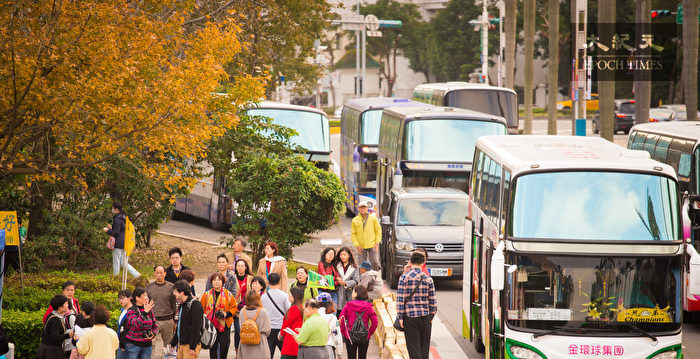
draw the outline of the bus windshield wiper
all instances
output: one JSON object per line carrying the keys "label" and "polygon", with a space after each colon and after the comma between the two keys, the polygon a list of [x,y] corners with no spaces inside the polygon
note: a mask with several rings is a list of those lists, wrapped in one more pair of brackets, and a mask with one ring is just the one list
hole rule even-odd
{"label": "bus windshield wiper", "polygon": [[533,338],[536,338],[549,335],[568,333],[574,332],[578,333],[601,332],[611,331],[611,329],[607,328],[580,327],[556,327],[555,329],[539,333],[533,334]]}
{"label": "bus windshield wiper", "polygon": [[630,322],[621,322],[625,325],[634,331],[643,335],[651,339],[656,343],[658,341],[656,337],[650,333],[640,328],[635,324]]}

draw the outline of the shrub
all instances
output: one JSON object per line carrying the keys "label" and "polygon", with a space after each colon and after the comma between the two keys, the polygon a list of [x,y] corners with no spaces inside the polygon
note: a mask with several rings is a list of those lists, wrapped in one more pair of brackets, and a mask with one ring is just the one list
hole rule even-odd
{"label": "shrub", "polygon": [[[121,288],[121,280],[108,274],[82,273],[77,273],[65,270],[52,272],[24,274],[24,280],[25,290],[30,287],[43,289],[60,294],[62,284],[67,280],[73,281],[76,285],[76,289],[88,292],[118,292]],[[20,276],[16,273],[12,275],[5,277],[5,288],[20,289]],[[132,285],[129,289],[133,289]]]}
{"label": "shrub", "polygon": [[[25,312],[27,311],[3,310],[2,317],[2,323],[8,335],[10,340],[15,346],[14,358],[23,359],[31,359],[35,358],[41,340],[43,328],[43,324],[42,320],[45,310]],[[116,330],[116,323],[120,313],[119,310],[112,311],[108,325],[111,328]]]}

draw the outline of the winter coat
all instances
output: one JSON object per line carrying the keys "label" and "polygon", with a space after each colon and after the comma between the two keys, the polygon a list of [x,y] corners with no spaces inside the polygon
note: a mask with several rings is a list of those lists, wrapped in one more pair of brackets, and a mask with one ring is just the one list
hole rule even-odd
{"label": "winter coat", "polygon": [[306,284],[307,285],[301,286],[298,284],[298,280],[294,280],[294,282],[290,285],[290,289],[297,286],[302,287],[303,287],[304,291],[303,303],[304,302],[305,303],[307,299],[317,298],[318,294],[318,290],[317,288],[313,288],[308,286],[308,278]]}
{"label": "winter coat", "polygon": [[377,219],[376,215],[369,214],[365,224],[364,225],[362,215],[358,215],[354,217],[351,223],[351,237],[353,246],[365,249],[373,248],[376,245],[380,244],[382,238],[381,227]]}
{"label": "winter coat", "polygon": [[260,342],[256,345],[251,345],[240,343],[236,358],[246,359],[251,358],[251,359],[266,358],[270,358],[270,349],[267,340],[267,338],[271,331],[271,326],[268,314],[265,308],[249,309],[246,306],[239,315],[239,321],[242,326],[246,318],[242,315],[245,311],[245,316],[249,319],[254,318],[258,310],[260,311],[255,321],[258,327],[258,331],[260,332]]}
{"label": "winter coat", "polygon": [[158,332],[158,326],[153,311],[145,312],[142,307],[134,305],[128,310],[125,322],[126,332],[125,336],[126,342],[140,346],[150,346],[155,337]]}
{"label": "winter coat", "polygon": [[303,324],[303,315],[299,308],[295,305],[292,305],[285,316],[283,321],[283,325],[279,334],[283,337],[283,345],[281,351],[281,355],[287,355],[296,357],[298,353],[298,345],[292,336],[287,334],[284,330],[288,327],[298,333]]}
{"label": "winter coat", "polygon": [[125,236],[126,218],[125,214],[119,213],[113,216],[112,228],[107,231],[107,234],[115,238],[115,244],[114,249],[124,249]]}
{"label": "winter coat", "polygon": [[215,313],[220,310],[226,312],[225,326],[230,327],[233,323],[233,317],[238,313],[237,303],[233,294],[224,288],[222,288],[218,296],[216,303],[214,303],[215,289],[212,288],[204,293],[200,299],[204,309],[204,312],[211,321],[215,323],[219,332],[223,332],[225,328],[216,321]]}
{"label": "winter coat", "polygon": [[[256,275],[264,279],[266,283],[269,287],[268,277],[269,273],[276,273],[280,275],[280,283],[282,291],[288,292],[287,273],[287,262],[282,256],[276,256],[271,258],[264,257],[259,260]],[[270,271],[267,271],[266,261],[271,262]]]}
{"label": "winter coat", "polygon": [[178,320],[178,328],[175,329],[173,338],[170,344],[174,347],[179,344],[189,345],[189,348],[196,348],[200,342],[201,336],[201,330],[203,323],[203,305],[191,295],[180,305],[180,314]]}
{"label": "winter coat", "polygon": [[362,300],[353,300],[348,302],[347,302],[340,315],[339,319],[341,332],[344,338],[350,339],[350,331],[360,313],[364,311],[363,320],[368,329],[368,341],[377,328],[378,318],[372,306],[369,302]]}
{"label": "winter coat", "polygon": [[351,265],[348,266],[347,271],[343,269],[342,263],[338,263],[336,267],[338,272],[340,276],[346,283],[346,285],[340,285],[338,289],[338,309],[342,310],[346,302],[352,300],[352,293],[353,289],[360,281],[360,276],[359,269]]}
{"label": "winter coat", "polygon": [[[380,273],[374,270],[366,271],[366,272],[360,276],[360,284],[368,288],[368,292],[369,300],[371,301],[382,297],[383,288],[384,284],[382,279]],[[371,291],[369,291],[369,284],[373,282]]]}

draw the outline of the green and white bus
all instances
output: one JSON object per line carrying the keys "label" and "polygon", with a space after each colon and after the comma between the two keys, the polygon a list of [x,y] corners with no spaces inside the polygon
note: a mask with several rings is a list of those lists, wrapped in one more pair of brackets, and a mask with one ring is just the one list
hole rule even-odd
{"label": "green and white bus", "polygon": [[477,350],[485,350],[489,358],[569,359],[574,358],[681,358],[681,336],[684,290],[700,293],[697,274],[700,267],[700,255],[682,239],[676,175],[671,167],[650,159],[646,152],[629,150],[599,138],[554,136],[486,136],[477,140],[470,189],[470,205],[465,223],[463,306],[463,335],[474,343]]}
{"label": "green and white bus", "polygon": [[509,134],[518,134],[518,108],[517,95],[515,91],[508,88],[493,86],[487,84],[463,82],[447,82],[445,83],[432,83],[422,84],[415,87],[413,97],[414,100],[438,106],[445,106],[461,108],[477,111],[505,118],[507,125]]}
{"label": "green and white bus", "polygon": [[468,189],[468,182],[475,142],[480,136],[506,134],[506,122],[502,117],[456,108],[424,106],[410,107],[392,107],[384,109],[382,116],[379,137],[376,200],[377,208],[380,217],[389,211],[388,200],[394,187],[449,187],[461,190],[466,193]]}

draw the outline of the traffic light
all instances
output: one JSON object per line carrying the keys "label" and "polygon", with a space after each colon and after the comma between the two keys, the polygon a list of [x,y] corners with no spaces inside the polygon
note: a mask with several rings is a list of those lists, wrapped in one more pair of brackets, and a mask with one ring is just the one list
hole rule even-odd
{"label": "traffic light", "polygon": [[669,10],[652,10],[651,15],[651,17],[652,19],[657,18],[669,17],[671,15],[671,11]]}

